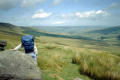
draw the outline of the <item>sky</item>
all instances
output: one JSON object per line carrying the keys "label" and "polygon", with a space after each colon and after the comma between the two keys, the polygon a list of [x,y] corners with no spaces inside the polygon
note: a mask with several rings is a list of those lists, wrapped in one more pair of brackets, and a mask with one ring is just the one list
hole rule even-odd
{"label": "sky", "polygon": [[120,0],[0,0],[0,22],[5,22],[10,23],[15,25],[24,26],[95,26],[99,25],[112,26],[120,25]]}

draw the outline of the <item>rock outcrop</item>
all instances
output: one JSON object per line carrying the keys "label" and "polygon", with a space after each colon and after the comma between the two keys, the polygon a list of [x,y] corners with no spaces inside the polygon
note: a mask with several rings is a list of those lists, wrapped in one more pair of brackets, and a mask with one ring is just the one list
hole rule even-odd
{"label": "rock outcrop", "polygon": [[73,79],[76,80],[81,80],[83,79],[77,78]]}
{"label": "rock outcrop", "polygon": [[7,46],[7,42],[4,40],[0,40],[0,51],[4,51],[5,49],[6,44]]}
{"label": "rock outcrop", "polygon": [[0,80],[42,80],[41,73],[40,69],[37,67],[37,63],[31,58],[32,57],[19,51],[11,51],[10,50],[6,51],[0,52]]}

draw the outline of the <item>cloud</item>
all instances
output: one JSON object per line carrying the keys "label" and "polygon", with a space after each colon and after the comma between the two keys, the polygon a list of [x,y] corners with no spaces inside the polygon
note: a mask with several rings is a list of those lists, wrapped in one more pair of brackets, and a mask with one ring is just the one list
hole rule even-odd
{"label": "cloud", "polygon": [[111,5],[104,9],[105,10],[118,10],[119,9],[120,11],[120,3],[112,3]]}
{"label": "cloud", "polygon": [[22,3],[22,5],[20,6],[25,7],[34,7],[36,4],[45,2],[47,0],[23,0]]}
{"label": "cloud", "polygon": [[107,13],[109,12],[102,10],[93,11],[95,10],[91,11],[87,11],[83,12],[78,12],[67,14],[62,14],[62,17],[65,18],[89,18],[102,17],[110,15],[110,13]]}
{"label": "cloud", "polygon": [[99,11],[93,11],[81,12],[83,13],[79,12],[76,12],[75,15],[80,18],[86,18],[99,16],[105,16],[109,15],[109,13],[105,11],[101,10],[97,10]]}
{"label": "cloud", "polygon": [[17,6],[17,3],[20,1],[18,0],[0,0],[0,10],[8,10]]}
{"label": "cloud", "polygon": [[46,12],[42,9],[41,9],[35,13],[32,17],[34,19],[46,18],[52,15],[52,13],[50,12],[48,13]]}
{"label": "cloud", "polygon": [[52,24],[63,24],[65,22],[59,21],[55,21],[57,22],[53,22]]}

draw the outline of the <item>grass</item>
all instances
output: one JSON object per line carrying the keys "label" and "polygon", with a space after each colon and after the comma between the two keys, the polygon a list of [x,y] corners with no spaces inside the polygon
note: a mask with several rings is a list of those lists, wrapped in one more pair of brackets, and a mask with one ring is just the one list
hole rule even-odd
{"label": "grass", "polygon": [[15,36],[17,35],[12,35],[5,33],[0,32],[0,40],[3,40],[7,41],[7,45],[6,49],[14,48],[16,46],[20,43],[20,37],[22,36],[19,35]]}
{"label": "grass", "polygon": [[[48,41],[42,42],[38,44],[40,53],[39,56],[38,62],[40,67],[46,72],[44,73],[49,73],[50,71],[49,77],[51,77],[52,76],[55,80],[72,80],[76,77],[79,77],[83,79],[84,80],[89,80],[91,79],[86,76],[88,76],[94,79],[107,80],[112,79],[110,80],[115,80],[120,79],[119,75],[120,69],[119,70],[120,64],[119,66],[120,60],[120,58],[117,56],[113,55],[110,53],[106,51],[103,51],[95,49],[80,48],[75,46],[70,45],[70,46],[63,43],[62,44],[54,43],[51,39],[47,39],[51,41]],[[72,64],[72,62],[76,64],[79,64],[77,65]],[[59,79],[58,79],[58,75],[61,78]],[[53,79],[49,79],[47,80],[51,80]],[[39,40],[42,41],[42,39]],[[69,43],[69,40],[68,41]],[[106,64],[107,63],[109,64]],[[52,72],[53,71],[55,72]],[[45,78],[46,80],[46,77]]]}
{"label": "grass", "polygon": [[[43,74],[43,79],[46,80],[72,80],[77,77],[87,80],[91,80],[91,79],[84,75],[79,74],[79,70],[78,72],[79,66],[72,64],[72,57],[74,53],[74,52],[69,46],[65,46],[52,43],[40,43],[38,44],[37,45],[39,50],[38,61],[38,66],[42,69],[44,74]],[[46,74],[48,75],[44,76]]]}
{"label": "grass", "polygon": [[[75,40],[75,42],[70,39],[52,38],[41,37],[40,40],[41,42],[42,43],[37,46],[41,45],[40,49],[39,47],[40,53],[39,58],[43,59],[37,62],[39,62],[39,66],[45,68],[44,70],[46,71],[45,73],[47,73],[47,71],[45,70],[48,70],[48,72],[53,72],[49,69],[54,69],[52,70],[56,72],[51,73],[49,74],[53,74],[55,78],[57,76],[62,77],[63,80],[72,80],[76,77],[79,77],[84,80],[90,80],[91,77],[92,78],[98,80],[119,80],[120,78],[120,68],[119,70],[120,64],[120,58],[118,56],[114,55],[111,55],[115,53],[107,52],[110,50],[102,50],[95,48],[86,48],[82,46],[82,48],[81,48],[75,44],[79,41]],[[87,45],[87,47],[92,47],[90,44]],[[46,66],[47,63],[47,67],[43,67],[44,64]],[[78,65],[76,65],[72,64],[72,62],[76,64]],[[87,77],[88,75],[90,78]],[[55,80],[60,80],[58,79],[57,79]],[[97,47],[99,47],[98,45]],[[71,76],[73,77],[70,77]]]}
{"label": "grass", "polygon": [[[92,80],[92,78],[95,79],[110,80],[108,79],[115,80],[120,79],[120,68],[119,70],[120,64],[120,60],[119,56],[116,56],[115,50],[114,52],[111,46],[111,51],[109,49],[108,50],[109,46],[104,51],[104,46],[98,46],[98,44],[101,44],[96,42],[95,43],[91,41],[92,42],[85,40],[70,39],[58,38],[46,37],[42,36],[44,37],[37,37],[36,41],[35,42],[37,46],[39,54],[38,55],[38,66],[42,69],[43,73],[43,80],[73,80],[76,78],[80,78],[84,80]],[[6,33],[0,32],[0,39],[5,40],[8,42],[6,49],[10,49],[15,47],[16,46],[20,43],[20,37],[22,36],[11,35]],[[114,48],[119,51],[119,49],[120,48],[116,47]],[[120,54],[119,52],[117,53]],[[113,51],[112,53],[111,52],[112,51]],[[115,55],[112,55],[113,54]],[[74,63],[76,64],[73,64]]]}
{"label": "grass", "polygon": [[104,52],[98,52],[84,51],[85,52],[78,51],[74,56],[72,60],[72,62],[79,65],[79,69],[80,73],[87,75],[94,79],[99,80],[119,80],[120,78],[120,58],[118,56],[110,55],[112,54],[107,54]]}

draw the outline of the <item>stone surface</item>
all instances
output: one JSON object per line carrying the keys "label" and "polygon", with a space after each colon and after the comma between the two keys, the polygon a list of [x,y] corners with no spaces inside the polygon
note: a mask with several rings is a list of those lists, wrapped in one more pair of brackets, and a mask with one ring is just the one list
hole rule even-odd
{"label": "stone surface", "polygon": [[83,79],[77,78],[73,79],[76,80],[81,80]]}
{"label": "stone surface", "polygon": [[0,51],[4,51],[5,49],[6,44],[7,46],[7,42],[4,40],[0,40]]}
{"label": "stone surface", "polygon": [[0,80],[42,80],[41,74],[41,70],[37,67],[37,63],[31,58],[32,57],[19,51],[11,51],[10,50],[6,51],[0,52]]}

